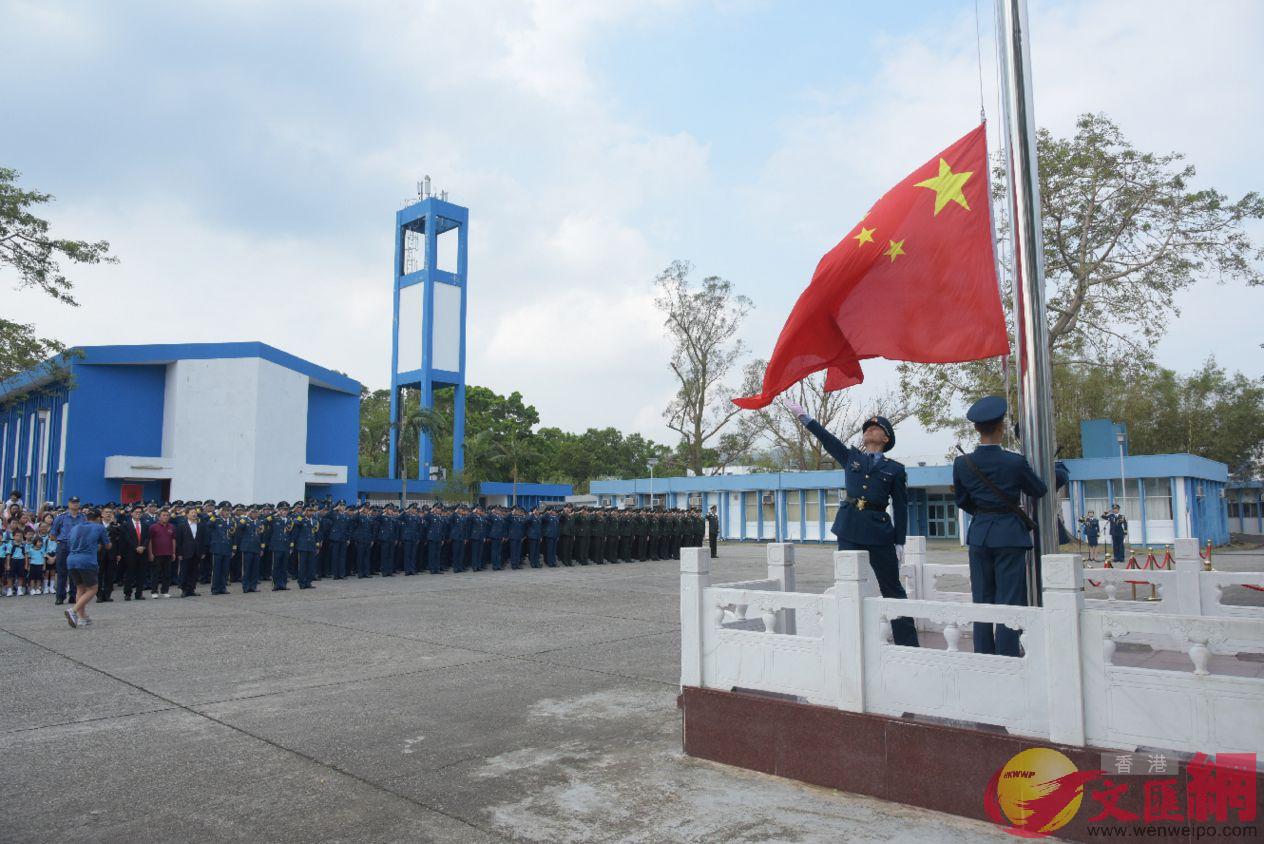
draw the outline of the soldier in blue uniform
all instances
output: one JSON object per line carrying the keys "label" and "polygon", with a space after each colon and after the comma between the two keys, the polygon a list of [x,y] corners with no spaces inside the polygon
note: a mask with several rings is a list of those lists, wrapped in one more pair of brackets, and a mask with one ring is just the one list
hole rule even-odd
{"label": "soldier in blue uniform", "polygon": [[428,570],[430,574],[439,574],[442,570],[442,553],[443,545],[447,536],[447,521],[442,505],[436,504],[431,510],[428,517],[427,530],[428,558]]}
{"label": "soldier in blue uniform", "polygon": [[224,501],[219,503],[219,514],[210,516],[205,523],[209,538],[212,567],[211,584],[211,595],[225,595],[227,591],[229,565],[234,551],[235,524],[232,518],[229,502]]}
{"label": "soldier in blue uniform", "polygon": [[1084,539],[1088,546],[1088,561],[1095,562],[1099,543],[1100,526],[1095,511],[1091,510],[1080,520],[1081,527]]}
{"label": "soldier in blue uniform", "polygon": [[498,571],[502,570],[504,559],[507,527],[506,516],[499,507],[493,507],[487,518],[488,524],[488,541],[490,562],[493,570]]}
{"label": "soldier in blue uniform", "polygon": [[357,508],[352,508],[351,527],[351,539],[354,543],[355,549],[355,561],[358,578],[369,578],[371,571],[371,554],[375,531],[375,524],[371,509],[368,505],[362,505]]}
{"label": "soldier in blue uniform", "polygon": [[241,581],[243,594],[257,592],[258,586],[262,545],[260,534],[261,528],[254,509],[253,508],[236,519],[236,531],[234,538],[242,562],[242,577]]}
{"label": "soldier in blue uniform", "polygon": [[291,549],[289,505],[285,500],[277,503],[274,513],[266,518],[266,533],[265,538],[267,550],[270,556],[273,591],[283,591],[287,589],[288,577],[288,560]]}
{"label": "soldier in blue uniform", "polygon": [[482,571],[485,565],[488,527],[487,519],[482,508],[476,506],[468,518],[468,525],[469,537],[468,541],[470,566],[473,571]]}
{"label": "soldier in blue uniform", "polygon": [[315,516],[314,508],[309,507],[303,510],[297,510],[291,526],[291,539],[296,559],[296,579],[301,589],[314,588],[313,580],[315,575],[315,557],[319,548],[319,523]]}
{"label": "soldier in blue uniform", "polygon": [[330,522],[325,541],[327,545],[331,577],[336,580],[344,579],[347,575],[346,560],[348,539],[351,520],[346,511],[345,503],[340,500],[334,508],[330,518]]}
{"label": "soldier in blue uniform", "polygon": [[532,509],[530,513],[525,516],[525,532],[527,541],[529,565],[533,568],[540,568],[540,548],[543,531],[543,524],[542,517],[538,506]]}
{"label": "soldier in blue uniform", "polygon": [[540,515],[542,537],[544,545],[544,563],[549,567],[557,567],[557,550],[560,533],[560,524],[557,512],[550,508],[544,510]]}
{"label": "soldier in blue uniform", "polygon": [[1126,561],[1127,555],[1125,544],[1125,538],[1128,532],[1128,525],[1126,517],[1121,512],[1118,503],[1111,506],[1111,511],[1102,518],[1107,521],[1112,545],[1112,561],[1117,564]]}
{"label": "soldier in blue uniform", "polygon": [[[974,403],[967,411],[967,419],[973,423],[980,436],[980,445],[969,455],[958,456],[953,464],[953,480],[957,507],[972,517],[967,533],[972,599],[980,604],[1027,605],[1026,557],[1033,544],[1031,534],[1013,508],[1021,506],[1020,492],[1037,499],[1047,494],[1047,487],[1022,455],[1003,449],[1000,444],[1007,404],[1004,398],[990,395]],[[1019,632],[1003,625],[974,623],[974,652],[1019,656]]]}
{"label": "soldier in blue uniform", "polygon": [[[784,404],[818,440],[845,471],[846,498],[840,505],[832,530],[837,537],[839,550],[862,550],[867,552],[882,597],[905,599],[907,595],[900,578],[899,567],[907,529],[907,474],[903,464],[884,456],[895,446],[894,428],[886,418],[874,415],[864,422],[861,433],[864,449],[846,446],[806,413],[800,405],[788,401]],[[919,643],[913,619],[901,616],[891,621],[894,644],[917,647]],[[893,518],[887,514],[888,503],[892,506]]]}
{"label": "soldier in blue uniform", "polygon": [[515,506],[507,520],[508,526],[507,530],[508,542],[508,559],[511,569],[518,570],[521,566],[523,541],[527,531],[527,517],[521,507]]}
{"label": "soldier in blue uniform", "polygon": [[394,575],[394,565],[399,525],[394,505],[387,504],[384,513],[377,517],[376,536],[379,550],[380,572],[383,577],[390,577]]}
{"label": "soldier in blue uniform", "polygon": [[409,505],[399,518],[399,537],[404,575],[411,576],[417,573],[416,557],[418,544],[421,537],[421,521],[416,503]]}

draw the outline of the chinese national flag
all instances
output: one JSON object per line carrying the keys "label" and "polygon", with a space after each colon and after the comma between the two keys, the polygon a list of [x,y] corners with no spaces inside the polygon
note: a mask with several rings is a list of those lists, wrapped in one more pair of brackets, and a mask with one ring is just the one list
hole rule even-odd
{"label": "chinese national flag", "polygon": [[782,330],[765,373],[760,395],[733,400],[743,409],[766,407],[782,391],[814,372],[827,369],[826,390],[837,390],[863,382],[860,360],[877,357],[927,363],[949,363],[1008,354],[1007,333],[997,283],[990,220],[985,125],[981,125],[932,158],[885,194],[844,238],[821,259],[808,287],[800,296]]}

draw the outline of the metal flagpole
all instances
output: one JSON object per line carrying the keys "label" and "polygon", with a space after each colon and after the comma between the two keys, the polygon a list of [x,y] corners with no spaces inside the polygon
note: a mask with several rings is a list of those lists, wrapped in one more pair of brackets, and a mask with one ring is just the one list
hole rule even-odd
{"label": "metal flagpole", "polygon": [[1036,137],[1031,83],[1030,40],[1026,0],[996,0],[998,47],[1001,52],[1004,123],[1012,209],[1010,235],[1013,261],[1016,339],[1019,381],[1019,411],[1022,451],[1035,471],[1049,486],[1048,494],[1034,502],[1038,541],[1027,561],[1028,604],[1040,605],[1040,556],[1057,551],[1058,539],[1056,524],[1057,495],[1054,480],[1054,439],[1048,335],[1045,310],[1043,253]]}

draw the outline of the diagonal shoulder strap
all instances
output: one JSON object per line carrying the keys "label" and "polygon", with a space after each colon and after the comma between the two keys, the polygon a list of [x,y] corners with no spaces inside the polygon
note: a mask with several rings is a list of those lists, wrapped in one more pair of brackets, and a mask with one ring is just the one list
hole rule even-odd
{"label": "diagonal shoulder strap", "polygon": [[1012,513],[1017,516],[1027,530],[1032,531],[1036,529],[1037,525],[1026,512],[1011,499],[984,473],[979,469],[968,454],[958,445],[957,448],[966,464],[985,484]]}

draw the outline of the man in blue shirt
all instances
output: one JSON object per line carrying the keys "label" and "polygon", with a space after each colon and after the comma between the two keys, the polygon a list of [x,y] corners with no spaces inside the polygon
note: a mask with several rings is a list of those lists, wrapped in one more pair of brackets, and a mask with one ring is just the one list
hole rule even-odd
{"label": "man in blue shirt", "polygon": [[68,534],[66,562],[69,577],[77,591],[77,599],[73,608],[63,611],[68,623],[73,629],[91,624],[86,608],[97,592],[98,551],[101,547],[109,551],[110,547],[105,528],[101,525],[99,510],[88,510],[85,523],[76,525]]}
{"label": "man in blue shirt", "polygon": [[[989,396],[974,403],[967,412],[967,419],[973,423],[980,436],[980,444],[970,455],[957,457],[953,466],[953,481],[957,506],[972,517],[967,533],[972,599],[974,603],[1026,606],[1028,602],[1026,563],[1027,551],[1033,547],[1031,532],[1015,512],[1021,492],[1038,499],[1047,493],[1047,487],[1022,455],[1005,450],[1000,446],[1007,403],[1003,397]],[[1020,645],[1018,631],[1000,624],[974,623],[974,652],[1019,657]]]}
{"label": "man in blue shirt", "polygon": [[68,593],[72,604],[76,603],[76,589],[74,583],[69,581],[67,559],[70,533],[74,527],[85,523],[86,519],[80,510],[80,499],[73,495],[68,502],[68,510],[55,517],[51,530],[51,536],[57,543],[57,550],[55,558],[56,580],[56,605],[63,605]]}

